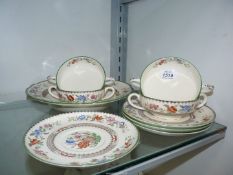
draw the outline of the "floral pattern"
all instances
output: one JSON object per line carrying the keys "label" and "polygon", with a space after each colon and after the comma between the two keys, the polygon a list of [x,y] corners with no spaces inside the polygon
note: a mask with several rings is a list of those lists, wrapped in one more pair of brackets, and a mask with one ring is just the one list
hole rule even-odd
{"label": "floral pattern", "polygon": [[191,105],[180,105],[180,111],[185,112],[183,113],[188,113],[192,111],[192,107],[194,106]]}
{"label": "floral pattern", "polygon": [[59,95],[60,100],[65,100],[65,101],[67,100],[71,102],[82,103],[89,103],[93,101],[97,101],[95,100],[100,99],[102,98],[102,94],[91,94],[75,95],[71,95],[63,94],[58,92],[58,97]]}
{"label": "floral pattern", "polygon": [[[134,126],[129,122],[121,117],[110,114],[94,112],[77,112],[75,113],[70,113],[58,115],[44,120],[32,127],[27,133],[25,137],[25,144],[28,151],[40,160],[54,164],[54,165],[70,167],[85,167],[107,163],[117,159],[127,154],[138,144],[138,132]],[[103,140],[101,132],[108,135],[108,140]],[[93,130],[89,129],[93,126]],[[96,126],[97,130],[94,129]]]}
{"label": "floral pattern", "polygon": [[90,58],[86,57],[79,57],[75,58],[72,58],[72,59],[68,61],[67,66],[67,67],[71,67],[70,66],[78,63],[82,61],[85,61],[94,65],[96,65],[96,61]]}
{"label": "floral pattern", "polygon": [[[75,104],[79,105],[81,103],[79,102],[72,101],[73,98],[76,98],[76,96],[70,98],[70,100],[62,100],[61,98],[67,99],[67,97],[65,96],[63,96],[59,99],[54,98],[49,95],[48,90],[48,88],[52,85],[47,81],[43,81],[32,85],[28,88],[26,89],[26,93],[28,97],[32,100],[38,101],[47,104],[51,104],[62,106],[63,104],[70,105],[74,106]],[[93,106],[101,104],[102,105],[108,104],[112,102],[114,102],[127,97],[131,92],[132,91],[131,87],[127,84],[119,81],[115,81],[115,83],[113,86],[115,90],[116,91],[114,96],[107,100],[100,100],[95,102],[95,105],[93,102]],[[87,98],[94,99],[98,97],[92,96]]]}
{"label": "floral pattern", "polygon": [[166,114],[185,114],[195,112],[193,111],[197,110],[197,106],[203,101],[199,98],[198,100],[193,101],[181,102],[165,101],[152,99],[142,96],[140,98],[140,103],[139,105],[152,112],[156,112]]}
{"label": "floral pattern", "polygon": [[147,102],[146,104],[145,102],[145,106],[152,111],[155,112],[163,113],[168,114],[181,114],[190,113],[194,111],[196,105],[192,104],[194,103],[187,104],[189,103],[185,104],[181,104],[179,105],[178,103],[175,105],[161,103],[156,104],[152,102],[152,103]]}
{"label": "floral pattern", "polygon": [[51,159],[47,156],[47,152],[44,151],[40,148],[44,145],[45,139],[44,135],[48,135],[50,130],[51,130],[53,126],[57,124],[57,121],[56,123],[48,124],[44,124],[43,126],[39,126],[38,128],[33,130],[30,134],[30,135],[29,139],[28,137],[29,143],[28,145],[31,147],[34,147],[33,152],[34,150],[34,153],[41,156],[46,159]]}
{"label": "floral pattern", "polygon": [[[105,126],[92,123],[78,123],[76,124],[71,124],[64,127],[59,128],[58,130],[50,133],[47,139],[47,147],[54,153],[63,157],[78,158],[90,158],[101,155],[106,153],[115,147],[117,143],[117,139],[112,139],[116,137],[116,132],[110,128]],[[109,136],[109,138],[104,138],[109,140],[103,145],[102,143],[100,147],[99,147],[90,152],[90,148],[95,147],[101,140],[101,134],[98,134],[98,130],[100,130]],[[62,137],[60,144],[63,146],[59,148],[57,144],[54,141],[56,137],[57,137],[64,132],[68,131],[72,131],[72,133],[67,135],[68,136]],[[93,130],[93,132],[92,133],[88,130]],[[67,150],[68,147],[68,152]]]}
{"label": "floral pattern", "polygon": [[105,163],[109,161],[109,159],[114,159],[118,157],[122,157],[130,146],[134,143],[134,138],[130,136],[129,136],[125,138],[124,145],[123,145],[120,147],[116,148],[113,152],[114,153],[108,156],[105,156],[101,159],[92,159],[91,162],[90,160],[91,164],[96,164]]}
{"label": "floral pattern", "polygon": [[163,105],[167,107],[167,111],[172,113],[176,113],[177,112],[177,108],[175,106]]}
{"label": "floral pattern", "polygon": [[163,117],[167,117],[166,115],[162,114],[153,114],[146,111],[143,111],[135,108],[128,104],[130,103],[126,102],[125,102],[122,109],[125,114],[131,118],[141,123],[143,123],[160,127],[165,127],[180,128],[184,128],[195,127],[204,126],[214,122],[215,118],[215,114],[213,110],[210,108],[206,106],[204,106],[198,109],[192,113],[181,116],[183,117],[188,117],[188,120],[185,120],[181,122],[179,121],[170,123],[167,121],[159,120],[159,118]]}
{"label": "floral pattern", "polygon": [[166,64],[170,62],[174,62],[174,61],[178,63],[179,64],[181,64],[188,68],[189,66],[190,68],[190,63],[188,63],[188,62],[177,57],[169,57],[167,58],[162,58],[156,61],[155,62],[153,66],[155,68],[164,64]]}
{"label": "floral pattern", "polygon": [[89,132],[77,132],[73,133],[67,138],[65,142],[67,142],[65,143],[73,148],[80,149],[82,149],[90,147],[94,147],[100,142],[101,138],[102,137],[96,134],[97,133]]}

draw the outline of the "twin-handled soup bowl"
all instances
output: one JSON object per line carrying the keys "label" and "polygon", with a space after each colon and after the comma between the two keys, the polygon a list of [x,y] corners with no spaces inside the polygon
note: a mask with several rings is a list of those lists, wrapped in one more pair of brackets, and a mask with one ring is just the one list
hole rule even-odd
{"label": "twin-handled soup bowl", "polygon": [[[84,56],[79,56],[70,59],[63,63],[58,70],[56,76],[56,84],[58,89],[64,91],[72,91],[76,92],[83,91],[93,91],[100,90],[104,87],[106,79],[106,77],[104,69],[100,63],[96,60],[92,58]],[[108,78],[108,81],[115,81],[113,80],[109,80]]]}
{"label": "twin-handled soup bowl", "polygon": [[[115,84],[115,79],[111,77],[106,77],[105,82],[105,86],[111,86]],[[52,84],[56,85],[56,77],[51,75],[50,75],[48,76],[47,77],[47,81]]]}
{"label": "twin-handled soup bowl", "polygon": [[[128,100],[129,104],[135,108],[142,110],[145,110],[157,113],[172,115],[180,115],[194,112],[196,109],[200,108],[205,105],[207,101],[207,97],[206,94],[200,94],[199,98],[197,100],[191,101],[167,101],[159,100],[151,98],[146,97],[142,95],[140,95],[136,93],[133,93],[128,96]],[[139,106],[136,102],[135,104],[135,100],[139,102],[140,104]]]}
{"label": "twin-handled soup bowl", "polygon": [[[207,94],[205,95],[209,96],[213,95],[214,91],[214,85],[208,84],[202,84],[201,94]],[[134,78],[130,80],[130,84],[135,91],[140,91],[140,79],[138,78]]]}
{"label": "twin-handled soup bowl", "polygon": [[192,101],[198,98],[201,91],[202,86],[202,82],[200,74],[198,70],[189,62],[183,59],[176,57],[165,57],[156,60],[147,66],[143,72],[141,76],[140,82],[140,86],[142,94],[146,97],[167,101]]}
{"label": "twin-handled soup bowl", "polygon": [[49,94],[55,98],[59,99],[59,100],[78,103],[83,103],[87,104],[88,103],[92,103],[96,102],[100,100],[103,100],[111,98],[115,93],[115,89],[112,87],[106,87],[99,90],[93,91],[84,91],[76,92],[64,91],[60,90],[55,86],[50,86],[48,89]]}

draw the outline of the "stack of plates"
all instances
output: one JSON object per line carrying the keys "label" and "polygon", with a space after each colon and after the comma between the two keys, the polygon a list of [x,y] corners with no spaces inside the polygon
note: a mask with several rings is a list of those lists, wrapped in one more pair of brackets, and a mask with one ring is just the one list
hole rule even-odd
{"label": "stack of plates", "polygon": [[142,129],[149,132],[154,133],[161,135],[174,136],[179,136],[192,134],[196,134],[208,130],[211,126],[215,119],[215,113],[210,107],[204,106],[202,108],[198,109],[193,113],[175,117],[173,116],[167,116],[137,109],[131,106],[130,106],[128,102],[125,102],[123,106],[122,113],[122,115],[133,123],[133,124]]}

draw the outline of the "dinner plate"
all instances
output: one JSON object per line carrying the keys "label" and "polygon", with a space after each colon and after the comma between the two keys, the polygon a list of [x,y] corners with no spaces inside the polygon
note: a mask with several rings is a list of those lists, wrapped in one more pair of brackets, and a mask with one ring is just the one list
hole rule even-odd
{"label": "dinner plate", "polygon": [[84,110],[88,109],[91,110],[91,108],[103,109],[107,107],[110,104],[114,102],[118,101],[127,97],[132,91],[131,87],[126,83],[121,82],[119,81],[115,81],[115,84],[111,86],[114,87],[116,92],[115,92],[114,96],[109,99],[97,101],[97,102],[89,104],[80,104],[73,102],[61,101],[58,99],[52,97],[48,92],[48,88],[53,84],[49,82],[46,80],[47,81],[42,81],[32,85],[26,89],[26,93],[29,98],[29,99],[43,103],[51,105],[54,108],[58,110],[67,111],[79,110]]}
{"label": "dinner plate", "polygon": [[[152,113],[151,113],[147,111],[140,110],[133,107],[127,102],[125,102],[123,106],[122,111],[133,119],[137,121],[148,125],[160,127],[169,128],[194,128],[204,126],[214,122],[215,118],[215,113],[210,107],[206,106],[204,106],[198,109],[193,113],[175,117],[173,116],[168,116],[160,114]],[[169,118],[173,117],[173,120],[169,119]],[[162,119],[164,118],[167,119],[167,120]]]}
{"label": "dinner plate", "polygon": [[136,147],[139,142],[139,135],[138,131],[134,125],[120,116],[106,113],[94,112],[76,112],[72,113],[67,113],[54,116],[41,121],[30,128],[27,132],[24,139],[25,146],[27,151],[30,155],[38,160],[48,164],[64,167],[89,167],[96,166],[112,162],[125,156],[131,152]]}

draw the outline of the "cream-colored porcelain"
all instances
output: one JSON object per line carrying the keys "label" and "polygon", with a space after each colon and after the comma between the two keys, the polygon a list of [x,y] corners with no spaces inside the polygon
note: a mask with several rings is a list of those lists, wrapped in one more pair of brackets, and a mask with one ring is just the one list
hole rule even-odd
{"label": "cream-colored porcelain", "polygon": [[76,112],[74,113],[67,113],[53,116],[43,120],[31,127],[26,134],[24,140],[25,147],[28,153],[34,158],[42,162],[52,165],[63,167],[68,167],[87,168],[101,165],[109,163],[119,159],[129,154],[139,143],[139,132],[133,124],[119,116],[107,113],[93,112]]}
{"label": "cream-colored porcelain", "polygon": [[[115,84],[115,79],[111,77],[106,77],[105,82],[105,86],[111,86]],[[52,84],[56,85],[56,77],[51,75],[50,74],[47,78],[48,82]]]}
{"label": "cream-colored porcelain", "polygon": [[79,56],[70,59],[63,63],[59,69],[58,69],[56,77],[56,83],[59,90],[68,91],[91,91],[98,90],[102,89],[105,83],[105,79],[106,77],[104,69],[98,61],[92,58],[84,56]]}
{"label": "cream-colored porcelain", "polygon": [[[213,95],[214,87],[214,85],[208,84],[202,84],[202,85],[201,93],[203,94],[207,94],[205,95],[209,96]],[[134,78],[132,79],[131,79],[129,84],[130,84],[132,88],[136,91],[140,91],[140,79],[138,78]]]}
{"label": "cream-colored porcelain", "polygon": [[197,134],[204,132],[210,129],[212,125],[209,125],[205,127],[202,129],[196,131],[188,132],[171,132],[163,131],[155,129],[152,129],[136,123],[133,123],[134,125],[143,130],[147,132],[164,136],[172,136],[176,137],[179,136],[183,136]]}
{"label": "cream-colored porcelain", "polygon": [[[184,114],[191,113],[205,105],[207,101],[207,96],[204,94],[200,94],[200,96],[197,100],[184,102],[168,101],[163,101],[150,98],[140,95],[136,93],[133,93],[128,96],[128,101],[131,106],[138,109],[143,110],[147,110],[153,112],[167,114],[175,115],[179,115]],[[136,104],[133,99],[139,101],[140,105]]]}
{"label": "cream-colored porcelain", "polygon": [[[109,109],[111,105],[109,104],[105,105],[101,105],[97,106],[98,105],[86,106],[77,107],[73,106],[75,107],[69,106],[64,106],[50,105],[54,110],[62,112],[88,112],[105,111],[105,112],[109,110],[107,109]],[[86,105],[88,104],[84,104],[82,105]]]}
{"label": "cream-colored porcelain", "polygon": [[51,75],[50,75],[48,76],[47,77],[47,81],[52,84],[56,85],[56,77]]}
{"label": "cream-colored porcelain", "polygon": [[176,57],[165,57],[154,61],[154,62],[147,66],[143,72],[141,78],[141,91],[144,96],[156,99],[170,101],[192,101],[198,98],[202,87],[202,82],[201,77],[197,69],[189,62],[180,58]]}
{"label": "cream-colored porcelain", "polygon": [[[111,98],[115,93],[115,89],[112,87],[106,87],[100,90],[93,91],[77,92],[62,91],[56,88],[58,87],[54,86],[50,86],[48,89],[49,94],[55,98],[65,101],[73,102],[78,103],[83,103],[87,104],[88,103],[92,103],[96,102],[100,100],[103,100]],[[106,96],[106,95],[109,91],[111,93]]]}
{"label": "cream-colored porcelain", "polygon": [[208,97],[209,96],[213,95],[214,90],[214,86],[209,84],[205,84],[201,86],[203,87],[202,88],[201,93],[205,93]]}
{"label": "cream-colored porcelain", "polygon": [[122,108],[122,112],[126,114],[131,118],[143,124],[155,126],[165,128],[175,128],[179,129],[186,128],[192,129],[191,128],[203,127],[210,124],[214,122],[216,116],[215,112],[211,108],[207,106],[203,106],[203,107],[198,109],[192,113],[188,113],[183,115],[178,115],[175,117],[169,117],[169,115],[157,113],[152,113],[144,110],[140,110],[131,106],[128,102],[125,102]]}
{"label": "cream-colored porcelain", "polygon": [[[94,103],[81,103],[65,101],[52,97],[48,92],[48,88],[53,84],[49,82],[47,80],[45,81],[38,82],[34,84],[33,84],[25,90],[28,99],[48,105],[52,108],[59,111],[64,112],[85,111],[101,111],[106,110],[110,108],[111,104],[117,101],[127,98],[127,97],[132,91],[131,87],[127,84],[119,81],[116,81],[113,86],[116,92],[115,92],[114,96],[106,100],[101,100]],[[109,92],[108,92],[107,96],[111,93]]]}
{"label": "cream-colored porcelain", "polygon": [[193,132],[191,133],[202,130],[210,126],[211,124],[206,125],[201,127],[193,128],[167,128],[159,127],[147,124],[142,123],[132,118],[126,114],[124,113],[122,113],[122,116],[133,123],[133,124],[142,126],[143,127],[154,130],[156,130],[164,132],[175,133],[188,133]]}
{"label": "cream-colored porcelain", "polygon": [[[94,103],[83,103],[64,101],[61,100],[53,97],[48,93],[48,88],[54,84],[49,83],[46,79],[46,81],[42,81],[31,85],[31,86],[27,88],[25,92],[26,92],[27,98],[41,103],[49,105],[53,108],[60,111],[91,111],[89,110],[96,111],[101,110],[108,107],[108,106],[117,101],[127,98],[127,97],[132,91],[131,87],[127,84],[119,81],[116,81],[114,85],[111,87],[114,87],[115,91],[116,91],[113,97],[109,98],[110,99],[102,100],[102,99]],[[108,92],[107,96],[111,93],[109,92]]]}
{"label": "cream-colored porcelain", "polygon": [[129,83],[134,90],[139,91],[141,89],[140,84],[140,78],[134,78],[130,79],[130,82]]}

